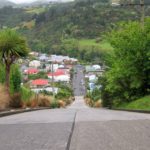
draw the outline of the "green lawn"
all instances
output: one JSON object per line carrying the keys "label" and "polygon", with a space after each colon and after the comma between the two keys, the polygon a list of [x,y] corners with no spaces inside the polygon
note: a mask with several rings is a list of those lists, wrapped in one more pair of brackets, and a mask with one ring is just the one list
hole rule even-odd
{"label": "green lawn", "polygon": [[69,44],[73,43],[77,44],[79,49],[82,50],[90,50],[94,49],[102,51],[109,51],[113,50],[113,49],[109,42],[105,41],[103,41],[97,42],[96,39],[79,39],[81,40],[75,39],[66,39],[68,40],[64,40],[64,42]]}
{"label": "green lawn", "polygon": [[27,8],[26,11],[28,13],[33,13],[34,15],[34,13],[38,14],[44,12],[45,10],[45,8],[41,7],[37,8]]}
{"label": "green lawn", "polygon": [[150,95],[148,96],[146,96],[137,100],[133,101],[133,102],[121,104],[121,105],[116,108],[123,109],[138,110],[150,110]]}
{"label": "green lawn", "polygon": [[106,41],[102,41],[100,44],[100,47],[105,50],[109,50],[107,51],[112,50],[113,50],[113,48],[110,44],[110,43]]}

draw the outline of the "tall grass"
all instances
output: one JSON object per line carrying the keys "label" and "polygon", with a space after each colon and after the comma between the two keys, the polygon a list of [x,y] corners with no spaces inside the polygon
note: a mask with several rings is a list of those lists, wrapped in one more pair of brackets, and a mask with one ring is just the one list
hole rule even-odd
{"label": "tall grass", "polygon": [[7,92],[5,87],[4,86],[0,84],[0,109],[4,109],[8,107],[9,106],[10,98]]}
{"label": "tall grass", "polygon": [[21,89],[21,97],[22,101],[29,101],[31,98],[32,97],[34,96],[34,92],[33,92],[29,89],[25,87],[22,86]]}

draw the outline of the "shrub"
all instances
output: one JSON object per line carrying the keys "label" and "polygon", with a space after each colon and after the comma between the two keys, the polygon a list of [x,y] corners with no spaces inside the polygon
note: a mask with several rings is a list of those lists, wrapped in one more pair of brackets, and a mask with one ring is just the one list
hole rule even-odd
{"label": "shrub", "polygon": [[65,86],[61,87],[61,88],[55,97],[58,99],[65,99],[70,97],[74,94],[71,93],[73,93],[71,89],[69,88],[70,87]]}
{"label": "shrub", "polygon": [[99,106],[100,108],[101,104],[101,91],[97,88],[95,88],[92,92],[88,92],[86,96],[86,102],[89,106],[94,107],[98,107]]}
{"label": "shrub", "polygon": [[39,95],[38,100],[38,106],[43,107],[50,107],[51,101],[50,102],[50,97],[41,95]]}
{"label": "shrub", "polygon": [[59,104],[57,100],[53,100],[51,103],[50,108],[59,108]]}
{"label": "shrub", "polygon": [[12,96],[15,92],[16,93],[20,92],[21,84],[21,73],[20,73],[18,65],[12,65],[11,67],[10,78],[10,82],[9,80],[10,84],[10,92]]}
{"label": "shrub", "polygon": [[58,105],[59,107],[63,107],[63,109],[66,105],[66,103],[62,100],[58,100]]}
{"label": "shrub", "polygon": [[34,92],[33,92],[29,89],[23,86],[22,88],[21,86],[21,97],[22,101],[29,101],[32,96],[34,96]]}
{"label": "shrub", "polygon": [[16,108],[20,108],[22,106],[21,95],[20,93],[16,93],[12,95],[11,98],[10,103],[10,107]]}
{"label": "shrub", "polygon": [[48,79],[48,77],[46,73],[44,72],[39,72],[39,73],[31,75],[28,76],[29,80],[33,80],[41,78],[46,79]]}

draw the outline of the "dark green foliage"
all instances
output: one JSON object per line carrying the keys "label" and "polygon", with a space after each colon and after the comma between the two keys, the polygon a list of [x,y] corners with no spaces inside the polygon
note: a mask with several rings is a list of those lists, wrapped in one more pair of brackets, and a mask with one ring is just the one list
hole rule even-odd
{"label": "dark green foliage", "polygon": [[0,31],[0,58],[5,66],[6,78],[6,84],[7,90],[9,93],[10,85],[10,72],[12,64],[18,59],[18,58],[27,56],[29,51],[28,50],[27,44],[25,39],[21,36],[14,30],[8,28]]}
{"label": "dark green foliage", "polygon": [[48,78],[46,73],[44,72],[39,72],[39,73],[32,75],[30,75],[28,76],[29,80],[33,80],[42,78],[43,79],[47,79]]}
{"label": "dark green foliage", "polygon": [[58,104],[57,100],[53,100],[50,105],[50,108],[59,108],[59,104]]}
{"label": "dark green foliage", "polygon": [[131,22],[127,24],[123,23],[118,26],[118,29],[114,30],[109,34],[110,40],[111,43],[114,48],[114,54],[111,59],[111,64],[112,64],[107,72],[106,71],[105,77],[105,81],[103,84],[104,88],[103,93],[103,97],[104,95],[106,101],[114,100],[111,104],[116,102],[114,101],[121,102],[123,101],[127,102],[131,101],[148,94],[150,93],[150,38],[150,22],[148,19],[145,23],[145,26],[143,30],[139,22]]}
{"label": "dark green foliage", "polygon": [[32,96],[34,96],[34,93],[29,89],[23,86],[21,88],[21,100],[24,101],[29,101]]}
{"label": "dark green foliage", "polygon": [[22,106],[21,95],[20,93],[16,93],[11,96],[10,107],[16,108],[20,108]]}
{"label": "dark green foliage", "polygon": [[45,90],[44,90],[40,92],[41,94],[46,95],[53,96],[53,92],[49,92]]}
{"label": "dark green foliage", "polygon": [[10,92],[13,96],[14,93],[16,93],[20,92],[21,84],[21,73],[20,73],[18,65],[13,65],[11,66],[10,79]]}
{"label": "dark green foliage", "polygon": [[[79,58],[79,59],[88,61],[99,60],[103,53],[98,52],[97,48],[91,47],[89,52],[88,46],[81,50],[79,47],[78,43],[70,43],[69,50],[63,41],[66,39],[68,40],[73,38],[78,40],[83,39],[96,39],[102,36],[106,29],[110,27],[114,27],[116,22],[123,20],[132,20],[139,19],[139,13],[135,8],[131,9],[122,7],[113,7],[108,4],[108,0],[76,0],[78,1],[68,3],[58,4],[51,5],[46,7],[45,10],[38,14],[36,12],[30,13],[26,13],[26,9],[16,9],[7,7],[0,10],[0,21],[2,26],[17,27],[18,31],[25,35],[27,38],[32,50],[43,52],[61,54],[68,55]],[[29,30],[27,27],[23,27],[22,25],[24,22],[35,21],[35,26]],[[150,11],[146,10],[148,15]],[[90,55],[93,58],[89,58]]]}
{"label": "dark green foliage", "polygon": [[59,85],[60,90],[59,91],[57,94],[56,96],[55,94],[56,99],[65,99],[71,97],[73,94],[73,92],[71,88],[65,85],[61,85],[63,84]]}
{"label": "dark green foliage", "polygon": [[1,8],[0,11],[0,28],[5,26],[6,27],[13,27],[20,26],[22,22],[31,20],[33,15],[25,12],[24,9],[20,8],[14,8],[10,6],[6,6],[8,7]]}
{"label": "dark green foliage", "polygon": [[89,98],[94,102],[95,102],[101,99],[101,93],[100,89],[96,88],[91,92],[88,92],[87,97]]}
{"label": "dark green foliage", "polygon": [[0,64],[0,83],[4,84],[5,82],[5,74],[6,76],[5,71],[5,66],[2,64]]}

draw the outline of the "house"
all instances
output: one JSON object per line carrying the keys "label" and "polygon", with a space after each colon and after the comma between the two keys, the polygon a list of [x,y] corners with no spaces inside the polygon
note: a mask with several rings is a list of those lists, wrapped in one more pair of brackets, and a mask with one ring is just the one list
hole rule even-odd
{"label": "house", "polygon": [[67,71],[66,71],[63,69],[57,69],[55,72],[51,73],[48,74],[48,78],[51,79],[52,79],[53,76],[55,82],[60,82],[58,81],[63,82],[69,82],[70,80],[70,76]]}
{"label": "house", "polygon": [[55,88],[49,87],[44,87],[42,88],[32,88],[31,90],[36,93],[39,93],[43,91],[52,92],[54,91],[55,94],[57,94],[59,90],[58,88],[54,87]]}
{"label": "house", "polygon": [[96,71],[101,70],[101,66],[99,65],[94,65],[92,66]]}
{"label": "house", "polygon": [[39,56],[39,60],[45,62],[47,62],[49,59],[46,54],[42,54]]}
{"label": "house", "polygon": [[97,79],[96,75],[92,74],[94,75],[90,75],[89,78],[89,82],[93,83],[97,81]]}
{"label": "house", "polygon": [[52,76],[57,77],[55,76],[65,75],[65,74],[64,70],[58,69],[56,71],[52,73],[52,72],[48,74],[48,77],[51,78]]}
{"label": "house", "polygon": [[31,87],[45,87],[49,85],[48,80],[46,79],[35,79],[37,80],[33,80],[31,83]]}
{"label": "house", "polygon": [[69,61],[69,64],[75,62],[79,61],[78,60],[74,58],[70,58],[69,56],[55,55],[51,55],[51,57],[49,61],[60,64],[66,63],[67,62],[68,63]]}
{"label": "house", "polygon": [[95,72],[95,68],[94,68],[91,66],[86,66],[85,68],[86,72]]}
{"label": "house", "polygon": [[[50,70],[52,70],[55,72],[59,67],[59,64],[51,64]],[[52,69],[52,68],[53,68],[54,69]]]}
{"label": "house", "polygon": [[70,80],[70,76],[66,74],[67,75],[61,75],[56,77],[55,80],[57,82],[69,82]]}
{"label": "house", "polygon": [[89,83],[90,92],[91,90],[92,92],[95,88],[95,83]]}
{"label": "house", "polygon": [[22,72],[23,72],[29,68],[25,65],[21,65],[20,70]]}
{"label": "house", "polygon": [[36,60],[32,60],[34,61],[30,61],[29,66],[30,67],[36,68],[40,67],[41,64],[40,61]]}
{"label": "house", "polygon": [[120,6],[120,4],[121,0],[111,0],[111,5],[114,6]]}
{"label": "house", "polygon": [[34,68],[30,68],[26,70],[24,70],[24,74],[33,75],[33,74],[37,74],[39,72],[38,69]]}
{"label": "house", "polygon": [[28,54],[34,57],[36,57],[40,54],[37,52],[33,52],[33,51]]}

